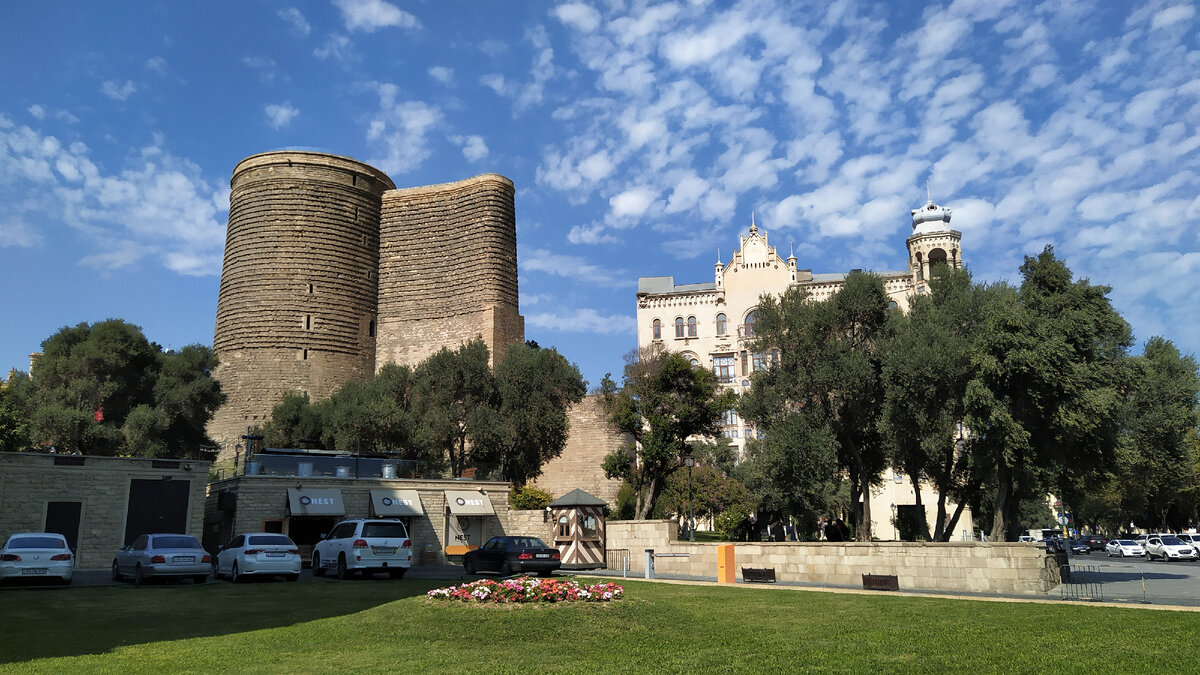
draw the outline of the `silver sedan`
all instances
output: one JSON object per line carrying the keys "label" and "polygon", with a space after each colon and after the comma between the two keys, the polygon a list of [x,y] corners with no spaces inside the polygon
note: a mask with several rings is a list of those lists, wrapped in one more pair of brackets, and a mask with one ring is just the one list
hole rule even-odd
{"label": "silver sedan", "polygon": [[191,578],[197,583],[205,583],[211,570],[211,557],[194,537],[181,534],[149,534],[139,536],[130,544],[118,550],[112,565],[112,574],[114,581],[129,576],[137,586],[151,578]]}

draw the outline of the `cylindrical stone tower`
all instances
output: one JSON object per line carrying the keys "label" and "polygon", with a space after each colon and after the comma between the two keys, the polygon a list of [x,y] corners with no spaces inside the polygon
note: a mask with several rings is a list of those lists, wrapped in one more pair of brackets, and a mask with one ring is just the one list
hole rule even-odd
{"label": "cylindrical stone tower", "polygon": [[247,427],[264,423],[286,390],[306,391],[313,400],[322,400],[350,379],[367,377],[374,371],[381,195],[395,186],[383,172],[353,159],[314,152],[280,151],[253,155],[236,165],[231,181],[230,208],[213,346],[221,363],[214,374],[229,398],[209,424],[209,435],[221,445],[222,457],[230,456]]}
{"label": "cylindrical stone tower", "polygon": [[383,197],[380,254],[379,311],[380,337],[377,350],[377,368],[388,362],[415,365],[444,347],[453,348],[480,336],[490,349],[493,366],[503,358],[510,345],[524,341],[524,321],[518,310],[518,296],[514,188],[512,181],[498,174],[485,174],[457,182],[388,191]]}

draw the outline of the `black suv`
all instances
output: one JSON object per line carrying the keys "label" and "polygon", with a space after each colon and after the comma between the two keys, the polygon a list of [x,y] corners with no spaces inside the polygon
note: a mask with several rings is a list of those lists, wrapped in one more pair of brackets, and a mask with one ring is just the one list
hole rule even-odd
{"label": "black suv", "polygon": [[1108,540],[1104,536],[1093,534],[1091,535],[1081,535],[1079,540],[1088,546],[1089,550],[1098,551],[1103,551]]}

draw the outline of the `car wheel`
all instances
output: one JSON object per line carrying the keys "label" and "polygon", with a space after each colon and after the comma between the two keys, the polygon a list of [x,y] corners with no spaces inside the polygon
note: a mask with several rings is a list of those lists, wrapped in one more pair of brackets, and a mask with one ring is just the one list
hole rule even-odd
{"label": "car wheel", "polygon": [[244,581],[244,579],[239,573],[238,565],[235,561],[231,568],[230,579],[232,583],[240,583]]}
{"label": "car wheel", "polygon": [[350,570],[348,568],[344,554],[340,554],[337,563],[337,578],[341,580],[345,580],[350,578],[351,574]]}
{"label": "car wheel", "polygon": [[221,578],[219,568],[218,560],[214,558],[212,562],[212,568],[211,573],[214,580],[218,580]]}
{"label": "car wheel", "polygon": [[143,585],[145,581],[142,568],[140,564],[135,567],[134,574],[134,585],[139,586]]}
{"label": "car wheel", "polygon": [[114,560],[112,567],[112,581],[120,581],[122,578],[121,574],[120,574],[117,561]]}
{"label": "car wheel", "polygon": [[390,568],[389,571],[389,575],[391,579],[402,579],[405,575],[407,568]]}
{"label": "car wheel", "polygon": [[466,574],[471,575],[475,575],[475,568],[472,562],[468,561],[464,561],[463,566],[464,564],[464,570]]}
{"label": "car wheel", "polygon": [[326,570],[322,568],[319,553],[314,553],[312,557],[312,572],[315,577],[325,576]]}
{"label": "car wheel", "polygon": [[499,569],[499,574],[502,576],[511,576],[513,573],[512,569],[508,561],[506,560],[502,562],[502,563]]}

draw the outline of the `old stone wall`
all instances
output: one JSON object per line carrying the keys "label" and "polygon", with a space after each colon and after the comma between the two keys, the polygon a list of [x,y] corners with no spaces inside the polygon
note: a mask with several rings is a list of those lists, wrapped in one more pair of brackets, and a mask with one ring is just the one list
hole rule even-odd
{"label": "old stone wall", "polygon": [[388,362],[415,365],[444,347],[452,349],[478,336],[484,340],[492,354],[493,364],[501,360],[509,345],[524,341],[524,324],[518,310],[518,298],[514,191],[512,181],[495,174],[486,174],[458,182],[388,191],[383,196],[380,242],[378,302],[379,326],[376,367]]}
{"label": "old stone wall", "polygon": [[186,481],[190,483],[186,533],[200,538],[202,532],[205,486],[209,462],[189,460],[161,460],[24,453],[0,453],[0,540],[17,531],[45,531],[48,503],[53,502],[81,502],[76,569],[104,569],[109,567],[118,548],[123,547],[131,479]]}
{"label": "old stone wall", "polygon": [[317,153],[285,151],[253,155],[235,166],[231,183],[230,211],[213,346],[221,362],[215,373],[229,399],[209,424],[209,433],[222,447],[222,456],[229,456],[245,428],[266,419],[285,390],[307,391],[316,401],[324,398],[350,379],[366,377],[374,371],[381,194],[395,185],[384,173],[352,159]]}
{"label": "old stone wall", "polygon": [[603,457],[632,441],[626,435],[615,430],[609,425],[599,396],[593,395],[586,397],[568,411],[570,426],[569,437],[561,455],[545,464],[542,473],[534,482],[538,487],[549,492],[556,498],[578,488],[606,501],[610,506],[615,507],[617,495],[622,480],[606,478],[602,467]]}
{"label": "old stone wall", "polygon": [[[934,543],[922,542],[748,542],[735,544],[735,568],[740,578],[742,567],[773,568],[778,581],[862,587],[862,574],[897,575],[901,590],[913,590],[1037,596],[1049,589],[1044,575],[1045,555],[1041,549],[1023,544],[967,542]],[[678,541],[676,522],[671,520],[652,521],[608,521],[607,542],[610,558],[616,549],[629,550],[630,569],[639,576],[644,573],[645,549],[653,549],[657,553],[689,554],[685,557],[655,558],[655,574],[691,577],[716,577],[718,544]]]}

